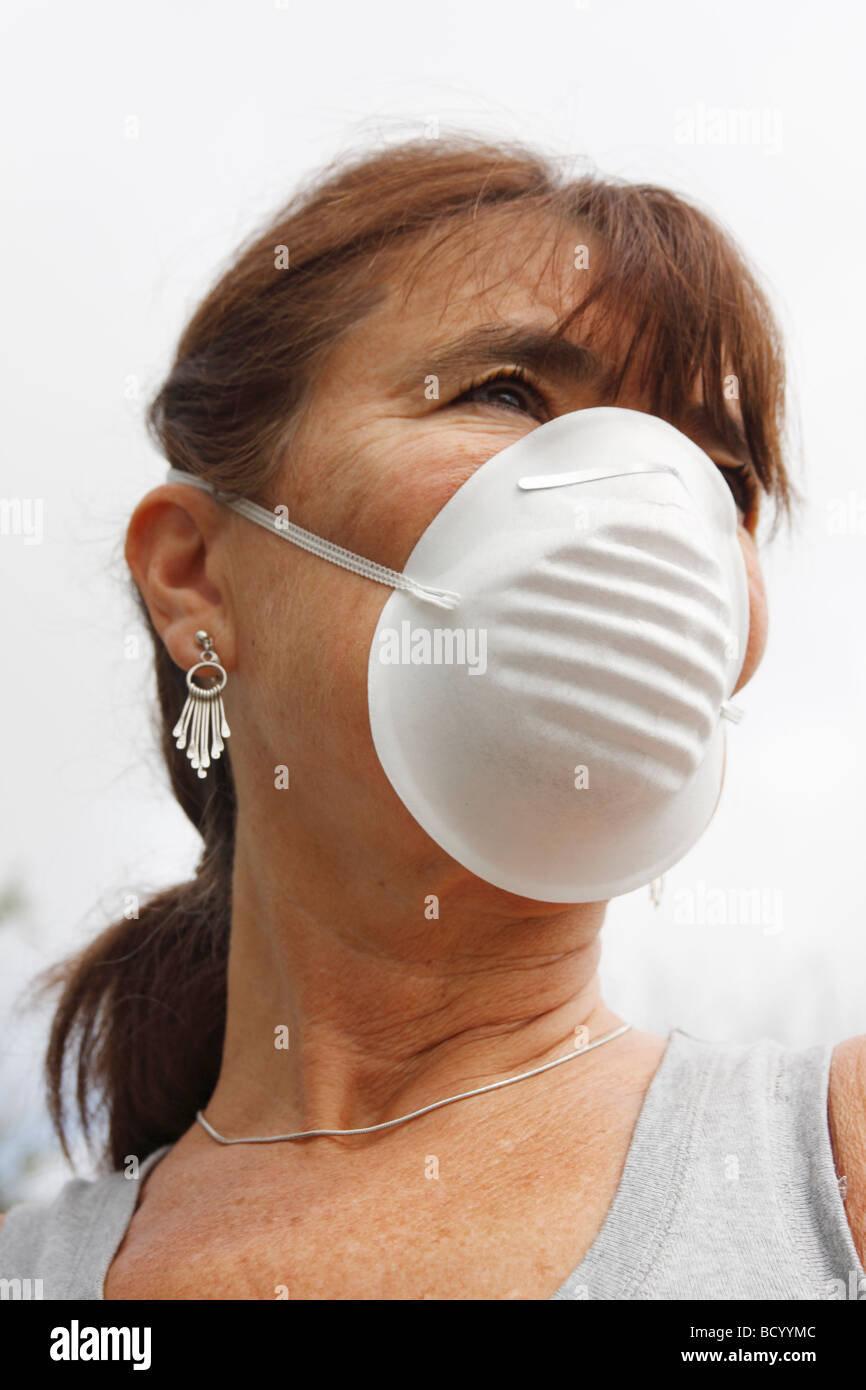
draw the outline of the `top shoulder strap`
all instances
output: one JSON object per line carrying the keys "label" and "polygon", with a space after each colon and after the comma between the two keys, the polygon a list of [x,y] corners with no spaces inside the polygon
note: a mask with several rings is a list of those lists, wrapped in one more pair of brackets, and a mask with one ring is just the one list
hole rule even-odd
{"label": "top shoulder strap", "polygon": [[597,1299],[827,1299],[857,1297],[866,1282],[845,1212],[830,1141],[827,1101],[831,1045],[820,1044],[800,1050],[767,1039],[747,1044],[710,1042],[675,1029],[639,1117],[620,1184],[604,1225],[584,1259],[557,1296]]}
{"label": "top shoulder strap", "polygon": [[36,1299],[101,1299],[104,1276],[122,1241],[136,1207],[142,1179],[169,1146],[154,1151],[139,1167],[137,1179],[118,1171],[90,1180],[76,1178],[66,1183],[51,1201],[26,1202],[11,1207],[0,1228],[0,1287],[5,1298]]}

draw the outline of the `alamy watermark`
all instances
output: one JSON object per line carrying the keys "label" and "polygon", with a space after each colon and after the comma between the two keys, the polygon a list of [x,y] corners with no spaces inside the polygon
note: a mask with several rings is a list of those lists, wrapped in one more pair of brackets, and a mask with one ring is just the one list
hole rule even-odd
{"label": "alamy watermark", "polygon": [[40,1300],[44,1298],[42,1278],[32,1278],[0,1278],[0,1300]]}
{"label": "alamy watermark", "polygon": [[37,545],[43,542],[43,528],[44,506],[42,498],[0,498],[0,536],[22,536],[24,545]]}
{"label": "alamy watermark", "polygon": [[866,535],[866,492],[850,489],[845,498],[837,497],[829,499],[826,504],[825,521],[826,532],[831,535]]}
{"label": "alamy watermark", "polygon": [[829,1301],[866,1301],[866,1277],[857,1270],[852,1270],[847,1271],[847,1280],[840,1278],[833,1278],[825,1281],[823,1290],[819,1296]]}
{"label": "alamy watermark", "polygon": [[676,108],[673,114],[673,137],[676,144],[737,147],[748,146],[761,148],[765,155],[777,155],[781,152],[783,122],[781,109],[774,107],[731,107],[711,106],[699,101],[692,106]]}
{"label": "alamy watermark", "polygon": [[151,1365],[151,1327],[81,1326],[77,1319],[73,1319],[68,1327],[60,1325],[52,1328],[49,1355],[53,1361],[131,1361],[135,1370],[148,1370]]}
{"label": "alamy watermark", "polygon": [[387,665],[449,665],[466,666],[469,675],[485,674],[487,667],[487,630],[472,628],[413,628],[409,620],[402,620],[399,631],[395,628],[383,628],[379,633],[379,661]]}
{"label": "alamy watermark", "polygon": [[704,880],[699,880],[694,888],[679,888],[673,895],[673,921],[677,925],[720,926],[733,927],[740,926],[759,927],[763,935],[778,934],[782,929],[783,907],[783,894],[780,888],[724,887],[708,885]]}

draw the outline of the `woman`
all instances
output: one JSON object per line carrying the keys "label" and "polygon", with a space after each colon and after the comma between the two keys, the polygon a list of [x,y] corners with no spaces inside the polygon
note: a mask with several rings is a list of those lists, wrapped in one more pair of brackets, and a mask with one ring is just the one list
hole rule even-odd
{"label": "woman", "polygon": [[[62,1068],[76,1052],[79,1110],[101,1094],[108,1119],[105,1178],[68,1184],[53,1203],[13,1208],[0,1235],[0,1276],[43,1277],[46,1296],[130,1299],[846,1297],[837,1286],[861,1275],[866,1248],[864,1038],[796,1052],[768,1041],[744,1047],[630,1029],[602,1000],[597,971],[606,901],[510,892],[507,871],[475,874],[413,815],[374,743],[367,661],[388,590],[344,566],[344,552],[374,560],[398,576],[434,517],[485,464],[554,421],[581,428],[584,412],[608,405],[674,426],[696,469],[711,459],[736,502],[735,538],[748,586],[747,645],[736,654],[737,690],[750,680],[764,651],[767,612],[754,531],[764,496],[786,511],[794,495],[782,461],[783,360],[770,310],[738,251],[710,218],[666,190],[588,178],[569,183],[532,151],[458,139],[411,144],[328,171],[244,248],[189,323],[149,419],[172,468],[210,483],[217,495],[175,478],[146,495],[129,523],[126,556],[154,638],[164,749],[176,797],[205,840],[196,878],[155,898],[67,964],[47,1061],[54,1115],[63,1139]],[[178,720],[202,657],[213,664],[225,711],[209,725],[210,766],[193,723]],[[337,561],[270,537],[225,501],[253,498],[275,519],[341,546]],[[602,847],[623,856],[615,821]]]}

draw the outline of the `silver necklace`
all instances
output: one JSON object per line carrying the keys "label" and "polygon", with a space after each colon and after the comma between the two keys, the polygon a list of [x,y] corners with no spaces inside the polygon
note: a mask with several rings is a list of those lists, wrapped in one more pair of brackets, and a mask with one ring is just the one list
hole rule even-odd
{"label": "silver necklace", "polygon": [[339,1137],[372,1133],[404,1123],[412,1119],[454,1102],[501,1088],[544,1072],[617,1038],[630,1028],[632,1024],[626,1023],[617,1029],[560,1058],[518,1075],[440,1100],[398,1118],[367,1127],[343,1130],[313,1130],[291,1134],[237,1138],[226,1138],[211,1126],[201,1111],[197,1111],[196,1119],[214,1140],[224,1145],[270,1143],[318,1137]]}

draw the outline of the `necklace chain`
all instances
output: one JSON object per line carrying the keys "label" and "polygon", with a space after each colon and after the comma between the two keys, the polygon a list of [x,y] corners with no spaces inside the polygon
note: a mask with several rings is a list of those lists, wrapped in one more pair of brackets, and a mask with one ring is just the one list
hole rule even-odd
{"label": "necklace chain", "polygon": [[224,1145],[239,1144],[271,1143],[318,1137],[339,1137],[374,1133],[406,1122],[419,1116],[457,1101],[499,1089],[549,1070],[619,1037],[630,1028],[631,1024],[627,1023],[613,1031],[560,1058],[518,1075],[440,1100],[398,1118],[367,1127],[342,1130],[313,1130],[284,1135],[226,1138],[213,1128],[205,1118],[202,1111],[197,1111],[196,1119],[214,1140]]}

